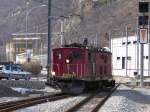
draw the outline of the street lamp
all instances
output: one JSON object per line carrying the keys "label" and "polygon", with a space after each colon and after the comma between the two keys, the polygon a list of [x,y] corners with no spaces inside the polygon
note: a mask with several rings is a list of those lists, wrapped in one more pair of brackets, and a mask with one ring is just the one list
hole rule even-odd
{"label": "street lamp", "polygon": [[61,31],[60,35],[61,39],[61,46],[65,45],[64,44],[64,18],[66,17],[62,16],[51,16],[50,19],[59,20],[61,25]]}
{"label": "street lamp", "polygon": [[25,33],[26,37],[26,47],[25,45],[26,49],[26,58],[28,59],[29,58],[28,55],[27,50],[28,46],[27,45],[27,39],[28,41],[27,36],[28,28],[27,30],[28,26],[28,17],[31,12],[35,9],[47,6],[43,4],[44,5],[37,6],[30,9],[26,14],[26,26],[25,24],[26,31],[26,35]]}
{"label": "street lamp", "polygon": [[53,20],[59,20],[61,25],[60,37],[61,41],[60,39],[61,43],[61,46],[65,45],[64,44],[64,20],[67,19],[68,19],[72,16],[74,15],[70,15],[68,16],[50,16],[49,18]]}

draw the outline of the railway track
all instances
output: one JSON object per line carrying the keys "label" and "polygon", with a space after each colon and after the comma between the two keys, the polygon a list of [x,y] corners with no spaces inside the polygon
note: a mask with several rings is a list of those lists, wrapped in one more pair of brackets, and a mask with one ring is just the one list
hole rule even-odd
{"label": "railway track", "polygon": [[8,112],[19,109],[29,107],[37,104],[41,104],[41,103],[54,101],[66,98],[70,96],[70,95],[63,94],[61,93],[56,93],[58,94],[50,95],[49,95],[37,97],[25,99],[24,100],[14,101],[2,103],[0,103],[0,112]]}
{"label": "railway track", "polygon": [[109,97],[116,89],[120,84],[117,84],[115,87],[108,91],[102,92],[98,92],[90,95],[86,98],[77,104],[66,111],[67,112],[81,112],[79,111],[84,112],[98,112],[98,111],[100,108]]}

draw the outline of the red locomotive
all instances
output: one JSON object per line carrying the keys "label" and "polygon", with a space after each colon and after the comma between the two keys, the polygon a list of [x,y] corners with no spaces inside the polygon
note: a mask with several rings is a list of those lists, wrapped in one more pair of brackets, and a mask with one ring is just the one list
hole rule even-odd
{"label": "red locomotive", "polygon": [[100,48],[96,48],[88,46],[75,43],[74,44],[68,45],[65,46],[60,48],[56,48],[52,50],[52,69],[50,78],[49,83],[57,85],[58,87],[62,89],[62,91],[68,92],[79,93],[86,89],[91,89],[99,87],[113,86],[115,85],[115,81],[112,78],[112,61],[111,56],[112,56],[111,52],[107,51],[104,49]]}

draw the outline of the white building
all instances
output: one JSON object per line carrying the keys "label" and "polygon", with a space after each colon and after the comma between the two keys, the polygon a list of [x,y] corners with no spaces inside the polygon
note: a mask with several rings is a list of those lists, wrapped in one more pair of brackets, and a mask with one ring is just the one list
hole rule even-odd
{"label": "white building", "polygon": [[[113,38],[111,41],[111,47],[113,67],[113,75],[116,76],[122,76],[133,77],[137,74],[140,75],[140,45],[138,41],[137,40],[137,36],[129,36],[131,37]],[[143,55],[144,61],[144,76],[150,76],[150,64],[149,58],[150,60],[149,51],[148,53],[149,44],[144,44],[144,57]]]}

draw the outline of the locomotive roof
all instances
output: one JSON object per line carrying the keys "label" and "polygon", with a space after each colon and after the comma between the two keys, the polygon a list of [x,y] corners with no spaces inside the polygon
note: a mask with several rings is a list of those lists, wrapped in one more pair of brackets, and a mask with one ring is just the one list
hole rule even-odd
{"label": "locomotive roof", "polygon": [[70,48],[75,48],[86,49],[90,51],[91,52],[101,52],[112,53],[110,51],[106,50],[106,48],[97,47],[91,46],[86,46],[78,43],[74,43],[69,45],[64,45],[64,46],[59,48],[55,48],[55,49],[59,49]]}

